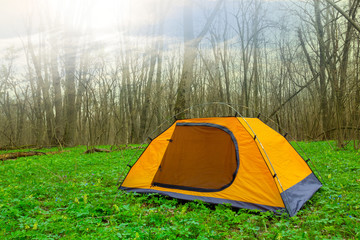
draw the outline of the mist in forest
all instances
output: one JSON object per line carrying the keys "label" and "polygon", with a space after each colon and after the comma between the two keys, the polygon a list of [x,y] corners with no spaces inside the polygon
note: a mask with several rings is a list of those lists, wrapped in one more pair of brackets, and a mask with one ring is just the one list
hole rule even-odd
{"label": "mist in forest", "polygon": [[345,13],[346,17],[327,1],[307,0],[298,1],[234,0],[184,0],[180,1],[160,0],[92,0],[61,1],[57,0],[0,0],[0,128],[0,146],[102,144],[118,144],[139,143],[148,137],[154,137],[171,124],[174,119],[213,116],[234,116],[235,112],[224,104],[204,104],[211,102],[229,103],[244,116],[257,117],[282,133],[289,132],[289,140],[324,140],[335,139],[341,148],[354,139],[355,147],[359,148],[360,130],[360,91],[359,74],[360,34],[356,27],[360,23],[359,1],[337,1],[336,6]]}

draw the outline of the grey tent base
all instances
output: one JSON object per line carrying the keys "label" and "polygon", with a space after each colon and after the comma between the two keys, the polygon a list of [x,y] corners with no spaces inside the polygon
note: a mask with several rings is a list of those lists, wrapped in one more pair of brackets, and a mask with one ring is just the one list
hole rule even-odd
{"label": "grey tent base", "polygon": [[272,211],[278,214],[285,212],[285,208],[264,205],[238,201],[211,197],[196,196],[184,194],[172,192],[162,191],[150,189],[133,188],[121,187],[118,189],[124,190],[129,192],[146,193],[155,193],[175,198],[179,199],[188,200],[200,200],[208,203],[215,204],[232,204],[230,205],[237,208],[252,209],[256,209],[262,211]]}
{"label": "grey tent base", "polygon": [[290,217],[294,216],[302,207],[315,193],[322,185],[321,183],[314,174],[315,173],[312,173],[295,185],[281,193],[281,196],[285,203]]}
{"label": "grey tent base", "polygon": [[[283,192],[281,196],[286,203],[287,211],[291,217],[295,215],[303,206],[315,193],[322,185],[321,183],[313,173],[312,173],[295,185]],[[262,211],[272,211],[278,214],[285,212],[285,208],[264,205],[246,202],[217,198],[210,197],[196,196],[172,192],[150,189],[134,188],[120,187],[119,190],[124,190],[128,192],[147,193],[155,193],[179,199],[188,200],[200,200],[208,203],[215,204],[229,204],[234,207],[238,208],[251,209],[256,209]]]}

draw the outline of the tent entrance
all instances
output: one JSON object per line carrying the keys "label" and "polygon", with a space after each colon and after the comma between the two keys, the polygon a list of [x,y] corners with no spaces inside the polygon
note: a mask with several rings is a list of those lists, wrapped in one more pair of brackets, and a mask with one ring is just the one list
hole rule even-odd
{"label": "tent entrance", "polygon": [[239,159],[236,139],[230,130],[220,125],[208,123],[177,123],[174,131],[158,170],[154,177],[152,185],[161,187],[188,190],[194,191],[209,192],[219,191],[231,185],[236,175],[239,164]]}

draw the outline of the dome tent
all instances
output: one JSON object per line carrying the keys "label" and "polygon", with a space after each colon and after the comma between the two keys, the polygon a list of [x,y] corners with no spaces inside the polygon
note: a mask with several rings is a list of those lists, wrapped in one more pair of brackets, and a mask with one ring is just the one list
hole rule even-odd
{"label": "dome tent", "polygon": [[191,200],[199,199],[205,202],[217,204],[228,203],[235,207],[268,211],[281,211],[285,210],[293,217],[322,185],[306,162],[296,151],[285,138],[257,118],[227,117],[215,117],[213,118],[201,118],[178,120],[160,135],[153,139],[141,156],[131,168],[121,185],[120,189],[132,192],[149,193],[157,193],[180,199]]}

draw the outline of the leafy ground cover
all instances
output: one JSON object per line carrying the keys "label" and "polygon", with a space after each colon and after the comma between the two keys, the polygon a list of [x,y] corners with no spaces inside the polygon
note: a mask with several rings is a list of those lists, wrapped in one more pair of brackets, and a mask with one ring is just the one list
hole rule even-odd
{"label": "leafy ground cover", "polygon": [[[359,195],[360,189],[360,152],[350,149],[339,151],[332,150],[327,142],[303,142],[299,145],[311,156],[325,181],[325,185],[303,208],[295,217],[290,218],[286,215],[278,216],[273,213],[234,209],[226,205],[210,205],[199,201],[187,202],[155,195],[146,195],[118,192],[116,186],[119,174],[132,156],[138,157],[142,152],[131,149],[119,152],[83,154],[86,148],[82,146],[67,149],[59,154],[28,157],[0,162],[0,239],[60,239],[174,239],[254,239],[360,239],[360,231]],[[41,151],[55,151],[58,149],[42,149]]]}

